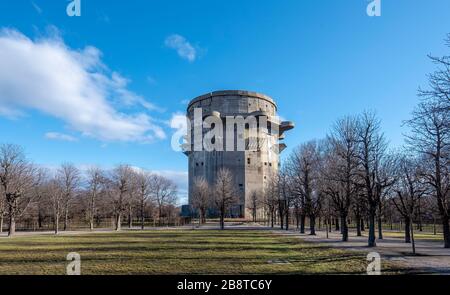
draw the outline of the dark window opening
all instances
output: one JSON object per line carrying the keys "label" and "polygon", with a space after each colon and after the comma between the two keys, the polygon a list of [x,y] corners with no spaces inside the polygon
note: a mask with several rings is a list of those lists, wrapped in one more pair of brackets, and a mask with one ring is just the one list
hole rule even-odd
{"label": "dark window opening", "polygon": [[249,157],[247,160],[248,165],[252,164],[251,163],[251,159]]}

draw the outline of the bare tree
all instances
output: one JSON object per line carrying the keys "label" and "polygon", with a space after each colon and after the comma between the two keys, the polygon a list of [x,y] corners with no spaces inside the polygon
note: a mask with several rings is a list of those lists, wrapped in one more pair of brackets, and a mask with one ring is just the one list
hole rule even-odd
{"label": "bare tree", "polygon": [[97,211],[97,200],[102,190],[103,185],[105,180],[104,172],[100,168],[96,167],[92,167],[87,170],[88,182],[88,213],[90,229],[91,231],[94,230],[94,222]]}
{"label": "bare tree", "polygon": [[136,180],[137,194],[139,203],[141,227],[143,231],[145,227],[145,212],[148,200],[150,199],[152,191],[150,190],[152,189],[151,184],[153,175],[149,172],[145,171],[139,171],[136,175]]}
{"label": "bare tree", "polygon": [[[428,184],[433,190],[434,195],[443,227],[445,248],[450,248],[450,149],[450,57],[446,56],[441,58],[430,56],[431,60],[440,67],[434,73],[429,74],[429,87],[425,90],[419,89],[419,95],[423,100],[413,113],[412,118],[407,122],[411,129],[411,133],[407,137],[407,141],[412,149],[422,155],[424,160],[427,164],[424,176]],[[450,35],[447,36],[447,43],[450,47]]]}
{"label": "bare tree", "polygon": [[223,230],[225,227],[225,217],[233,205],[237,204],[237,198],[235,190],[235,186],[232,175],[230,171],[222,168],[218,171],[214,188],[214,197],[213,197],[215,208],[218,210],[220,218],[220,228]]}
{"label": "bare tree", "polygon": [[[433,103],[434,107],[434,111],[443,114],[446,119],[446,124],[447,128],[450,128],[450,61],[450,57],[449,55],[441,57],[433,56],[429,55],[430,60],[437,66],[436,70],[428,75],[428,89],[419,88],[419,96],[423,98],[425,102]],[[445,39],[446,44],[450,49],[450,32]]]}
{"label": "bare tree", "polygon": [[116,231],[121,231],[122,216],[126,209],[127,200],[128,194],[131,188],[131,179],[133,171],[131,167],[127,165],[119,165],[112,171],[111,176],[111,183],[112,189],[110,193],[113,200],[113,209],[115,217],[115,227]]}
{"label": "bare tree", "polygon": [[[295,201],[295,195],[293,194],[292,183],[287,168],[283,168],[278,174],[278,200],[281,224],[281,228],[283,229],[283,222],[285,230],[289,230],[290,216],[290,210]],[[284,222],[282,221],[284,217]]]}
{"label": "bare tree", "polygon": [[59,234],[59,230],[60,218],[62,213],[64,209],[64,199],[65,193],[63,185],[57,177],[55,177],[48,181],[45,185],[45,193],[52,207],[52,211],[54,227],[54,231],[56,235]]}
{"label": "bare tree", "polygon": [[405,224],[405,242],[410,244],[412,240],[413,253],[415,254],[415,246],[413,236],[414,229],[412,225],[415,211],[419,203],[420,198],[426,193],[426,188],[423,182],[421,167],[419,164],[418,159],[414,159],[404,155],[399,155],[396,164],[396,171],[398,180],[394,188],[395,194],[391,200],[400,214],[404,218]]}
{"label": "bare tree", "polygon": [[192,204],[193,208],[197,210],[199,218],[199,224],[203,224],[206,223],[206,214],[208,207],[210,204],[210,188],[208,183],[205,179],[201,177],[202,178],[195,178],[194,183],[192,197]]}
{"label": "bare tree", "polygon": [[277,175],[269,175],[269,176],[265,185],[263,194],[263,198],[262,202],[265,209],[265,211],[271,227],[274,228],[276,210],[278,201],[278,190]]}
{"label": "bare tree", "polygon": [[151,179],[152,197],[156,203],[158,208],[158,222],[160,226],[163,215],[163,211],[166,206],[174,205],[177,200],[177,188],[173,181],[163,176],[154,174]]}
{"label": "bare tree", "polygon": [[252,215],[252,220],[253,222],[257,222],[257,214],[258,210],[261,206],[262,201],[261,196],[262,196],[262,192],[258,190],[254,190],[250,192],[248,200],[247,209],[250,210],[250,211]]}
{"label": "bare tree", "polygon": [[351,206],[358,192],[358,188],[356,181],[358,170],[358,164],[357,153],[358,151],[357,122],[356,118],[351,117],[347,117],[337,121],[332,132],[328,137],[327,143],[328,145],[325,160],[323,175],[324,175],[323,188],[325,192],[331,199],[340,217],[342,237],[342,241],[348,241],[348,228],[347,221]]}
{"label": "bare tree", "polygon": [[1,186],[9,220],[8,236],[14,236],[16,228],[16,219],[26,210],[32,199],[32,195],[31,191],[35,182],[35,169],[32,164],[27,161],[21,147],[8,144],[0,146],[0,184]]}
{"label": "bare tree", "polygon": [[3,232],[4,218],[6,214],[6,208],[5,204],[6,202],[5,197],[5,193],[4,193],[2,188],[0,188],[0,233],[2,233]]}
{"label": "bare tree", "polygon": [[360,171],[359,175],[364,189],[364,196],[366,200],[368,209],[369,228],[368,247],[376,247],[375,226],[375,220],[380,201],[385,189],[393,184],[388,174],[382,173],[386,152],[387,145],[384,136],[380,130],[380,122],[374,113],[364,112],[360,117],[358,121],[358,138],[359,148],[358,157],[360,165]]}
{"label": "bare tree", "polygon": [[291,157],[290,164],[291,173],[295,176],[294,180],[293,190],[297,195],[301,195],[304,200],[304,209],[309,218],[310,224],[310,235],[316,235],[316,219],[321,209],[323,197],[323,193],[319,186],[319,182],[321,163],[321,158],[319,149],[319,145],[317,141],[311,141],[304,144],[294,151]]}
{"label": "bare tree", "polygon": [[57,178],[60,184],[63,189],[63,197],[64,219],[64,224],[63,231],[67,230],[68,226],[69,212],[70,205],[72,200],[75,195],[76,191],[79,187],[80,181],[80,173],[78,169],[74,165],[69,163],[66,163],[61,165],[61,167],[57,171]]}
{"label": "bare tree", "polygon": [[435,198],[443,226],[445,248],[450,248],[450,166],[450,128],[448,124],[450,113],[441,112],[439,105],[435,102],[421,102],[413,114],[413,118],[407,122],[411,128],[411,134],[407,136],[407,141],[412,150],[416,151],[423,156],[427,168],[424,172],[424,176],[428,184],[433,190],[433,194]]}

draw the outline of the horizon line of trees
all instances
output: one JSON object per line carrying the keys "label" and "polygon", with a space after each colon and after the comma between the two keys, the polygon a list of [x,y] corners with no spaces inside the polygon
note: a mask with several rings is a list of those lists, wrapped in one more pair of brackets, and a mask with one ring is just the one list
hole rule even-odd
{"label": "horizon line of trees", "polygon": [[126,217],[129,228],[133,227],[133,219],[139,218],[140,227],[144,229],[146,218],[150,217],[157,226],[178,218],[177,197],[177,188],[173,181],[163,176],[142,170],[133,168],[129,165],[121,164],[110,170],[106,170],[93,166],[83,173],[75,165],[68,163],[62,164],[55,172],[34,164],[26,158],[23,149],[19,146],[11,144],[2,144],[0,148],[0,232],[2,232],[5,224],[7,224],[8,236],[13,236],[16,231],[16,223],[20,220],[27,220],[34,224],[33,228],[38,229],[48,228],[52,228],[57,235],[61,229],[61,225],[64,231],[69,229],[71,220],[76,220],[89,225],[89,229],[93,230],[104,219],[111,220],[115,230],[119,232]]}

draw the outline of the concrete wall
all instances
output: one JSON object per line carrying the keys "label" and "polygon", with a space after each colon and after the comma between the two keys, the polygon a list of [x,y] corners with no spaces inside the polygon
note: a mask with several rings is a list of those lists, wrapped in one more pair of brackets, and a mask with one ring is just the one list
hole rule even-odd
{"label": "concrete wall", "polygon": [[[239,205],[232,211],[241,217],[251,218],[251,215],[246,210],[246,202],[253,191],[257,191],[262,192],[270,174],[278,172],[279,162],[279,155],[268,148],[267,142],[278,142],[278,134],[274,135],[265,132],[260,139],[257,151],[248,150],[244,151],[193,151],[193,141],[191,148],[192,152],[186,152],[189,159],[189,199],[190,199],[195,178],[200,177],[204,177],[212,187],[215,182],[216,173],[223,167],[228,169],[232,172],[237,191],[239,195]],[[210,115],[214,112],[219,112],[225,127],[225,118],[228,116],[243,116],[244,118],[255,112],[265,112],[269,118],[275,118],[277,110],[276,104],[270,97],[257,93],[245,91],[220,91],[200,96],[192,100],[188,107],[187,114],[193,125],[194,113],[194,108],[202,108],[203,116],[205,117]]]}

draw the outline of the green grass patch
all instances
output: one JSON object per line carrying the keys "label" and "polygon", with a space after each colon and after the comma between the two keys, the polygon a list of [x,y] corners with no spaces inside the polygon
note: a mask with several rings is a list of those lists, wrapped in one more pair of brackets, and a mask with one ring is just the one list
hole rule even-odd
{"label": "green grass patch", "polygon": [[[435,235],[432,233],[425,232],[421,232],[417,230],[417,231],[414,232],[414,238],[419,241],[442,241],[443,243],[443,235],[442,233],[438,233]],[[405,235],[405,231],[383,231],[383,236],[387,238],[397,238],[404,239]],[[378,232],[376,232],[376,236],[378,237]],[[366,232],[363,236],[367,236]]]}
{"label": "green grass patch", "polygon": [[[212,230],[162,230],[158,231],[129,231],[117,233],[101,233],[59,236],[33,236],[0,239],[0,274],[65,274],[67,253],[76,252],[81,255],[81,266],[82,274],[284,274],[364,274],[367,264],[365,254],[357,252],[330,248],[320,244],[304,242],[298,238],[275,234],[267,231],[233,230],[218,231]],[[395,266],[384,266],[386,270],[395,272]],[[280,261],[284,263],[269,263]]]}

